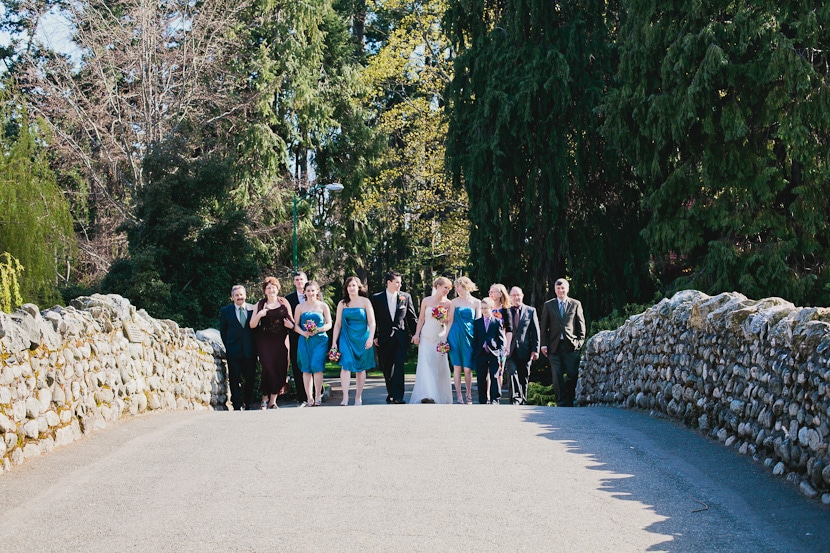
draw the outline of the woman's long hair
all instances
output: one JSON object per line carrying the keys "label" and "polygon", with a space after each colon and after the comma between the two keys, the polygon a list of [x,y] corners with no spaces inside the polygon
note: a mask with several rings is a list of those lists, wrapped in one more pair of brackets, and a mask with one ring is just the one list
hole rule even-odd
{"label": "woman's long hair", "polygon": [[351,276],[346,278],[343,285],[342,294],[342,300],[345,305],[349,305],[350,297],[348,293],[348,286],[352,281],[356,281],[358,284],[358,295],[368,298],[368,293],[365,287],[360,279],[356,276]]}

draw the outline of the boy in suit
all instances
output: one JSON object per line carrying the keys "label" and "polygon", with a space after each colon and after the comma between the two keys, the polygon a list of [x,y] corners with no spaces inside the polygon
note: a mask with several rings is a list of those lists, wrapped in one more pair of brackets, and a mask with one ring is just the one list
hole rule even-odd
{"label": "boy in suit", "polygon": [[502,368],[505,355],[505,336],[502,321],[493,316],[494,302],[489,298],[485,298],[481,300],[482,317],[474,321],[473,353],[476,370],[479,399],[479,404],[499,404],[500,394],[497,375]]}
{"label": "boy in suit", "polygon": [[249,410],[254,407],[254,384],[257,356],[253,331],[248,324],[252,314],[252,306],[246,302],[246,289],[240,285],[234,285],[231,291],[232,303],[221,308],[219,329],[221,338],[225,347],[231,400],[234,411],[244,409]]}

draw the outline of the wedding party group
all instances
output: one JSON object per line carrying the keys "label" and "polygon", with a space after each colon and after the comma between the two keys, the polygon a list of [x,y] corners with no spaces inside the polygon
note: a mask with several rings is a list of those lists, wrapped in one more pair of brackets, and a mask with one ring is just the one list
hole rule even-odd
{"label": "wedding party group", "polygon": [[[253,305],[248,303],[245,287],[236,284],[231,291],[232,303],[220,309],[220,334],[225,346],[232,407],[236,409],[276,409],[278,396],[288,390],[289,365],[295,380],[296,398],[301,406],[320,406],[326,360],[339,364],[343,406],[349,405],[351,378],[355,379],[354,405],[361,405],[367,370],[378,368],[384,373],[388,404],[405,404],[405,365],[410,342],[418,347],[415,381],[408,403],[453,404],[453,385],[456,404],[473,405],[473,372],[476,377],[477,403],[499,405],[507,382],[510,404],[525,405],[531,365],[541,355],[548,358],[559,406],[574,406],[580,351],[587,333],[581,302],[568,296],[569,284],[563,277],[554,282],[555,297],[543,304],[540,317],[535,308],[525,304],[522,288],[491,284],[487,297],[479,299],[472,295],[478,288],[468,277],[434,279],[431,295],[421,299],[418,315],[411,295],[401,291],[402,275],[392,270],[385,275],[385,289],[370,296],[358,276],[346,277],[334,316],[322,298],[319,284],[298,271],[293,278],[295,290],[283,297],[278,279],[268,276],[262,284],[263,298]],[[257,404],[253,395],[257,361],[261,367],[261,403]],[[453,288],[456,297],[448,299]]]}

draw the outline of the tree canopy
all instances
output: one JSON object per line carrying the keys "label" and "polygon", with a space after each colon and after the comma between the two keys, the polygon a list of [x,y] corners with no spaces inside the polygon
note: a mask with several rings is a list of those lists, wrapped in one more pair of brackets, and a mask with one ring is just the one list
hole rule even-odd
{"label": "tree canopy", "polygon": [[[252,284],[266,274],[290,279],[293,233],[297,231],[299,266],[326,286],[355,273],[377,290],[387,269],[399,270],[415,296],[427,292],[434,276],[467,274],[484,289],[492,282],[523,286],[528,301],[537,305],[551,296],[554,279],[565,276],[592,320],[685,286],[713,293],[734,289],[754,297],[777,295],[799,303],[830,303],[830,258],[828,139],[830,128],[830,8],[805,1],[695,2],[500,0],[220,0],[212,3],[134,0],[6,1],[0,28],[12,38],[0,50],[7,74],[22,94],[4,91],[0,201],[0,252],[5,273],[20,279],[20,301],[49,302],[63,284],[123,293],[141,307],[190,325],[209,325],[232,284]],[[76,55],[58,53],[41,37],[46,13],[64,16]],[[342,182],[344,190],[332,195],[318,185]]]}
{"label": "tree canopy", "polygon": [[455,51],[455,75],[449,89],[448,163],[456,186],[464,186],[470,201],[470,266],[474,278],[524,285],[531,301],[540,302],[553,290],[553,281],[566,276],[574,280],[574,294],[584,296],[589,312],[604,313],[651,292],[647,268],[648,254],[639,236],[642,220],[639,189],[617,152],[602,137],[597,109],[607,91],[615,64],[613,5],[592,1],[578,1],[565,4],[538,0],[476,1],[451,1],[445,21]]}
{"label": "tree canopy", "polygon": [[[8,82],[0,91],[0,195],[0,254],[8,253],[16,259],[4,258],[4,277],[14,276],[19,294],[9,294],[9,307],[17,307],[21,301],[50,305],[61,301],[57,290],[61,280],[69,280],[75,253],[75,237],[68,203],[57,184],[55,175],[49,165],[46,153],[49,138],[44,121],[31,119],[24,99]],[[4,286],[5,293],[10,291]]]}
{"label": "tree canopy", "polygon": [[652,254],[667,278],[680,277],[677,286],[697,288],[710,293],[737,290],[752,297],[781,296],[795,302],[827,302],[830,282],[827,261],[830,251],[830,230],[826,224],[830,209],[830,168],[826,162],[830,132],[830,82],[828,76],[830,33],[830,7],[809,2],[647,2],[624,1],[618,45],[620,56],[616,85],[605,101],[605,133],[624,153],[643,183],[644,205],[651,215],[645,232]]}

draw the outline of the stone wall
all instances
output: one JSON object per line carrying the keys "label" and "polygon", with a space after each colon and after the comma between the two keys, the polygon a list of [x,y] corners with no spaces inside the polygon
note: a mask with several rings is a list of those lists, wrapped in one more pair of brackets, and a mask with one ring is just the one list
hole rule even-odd
{"label": "stone wall", "polygon": [[40,312],[37,306],[28,303],[11,316],[0,312],[0,463],[0,474],[29,458],[43,454],[93,431],[102,429],[123,416],[157,410],[225,408],[227,397],[222,345],[208,335],[198,338],[192,329],[180,328],[174,321],[153,319],[118,295],[95,295],[76,299],[66,308],[56,307]]}
{"label": "stone wall", "polygon": [[579,400],[582,405],[597,403],[614,404],[663,414],[702,431],[773,469],[812,498],[822,494],[822,501],[830,504],[830,457],[827,450],[830,431],[830,308],[797,307],[779,297],[753,301],[738,293],[726,293],[711,297],[696,291],[682,291],[629,320],[617,330],[598,333],[587,342],[581,365]]}

